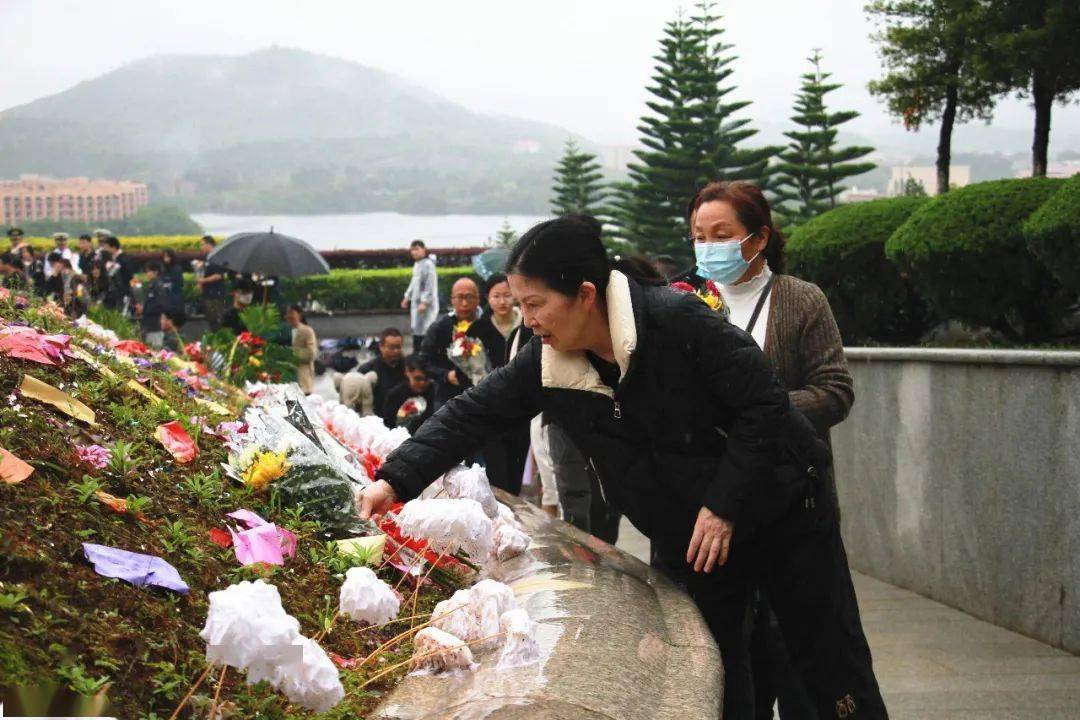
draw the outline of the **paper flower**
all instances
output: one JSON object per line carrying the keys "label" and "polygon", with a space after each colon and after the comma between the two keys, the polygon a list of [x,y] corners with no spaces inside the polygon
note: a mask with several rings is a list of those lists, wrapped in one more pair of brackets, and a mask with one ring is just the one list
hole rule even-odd
{"label": "paper flower", "polygon": [[[516,599],[511,588],[503,583],[490,579],[485,579],[474,585],[471,589],[471,608],[478,625],[478,636],[482,639],[500,633],[500,618],[504,613],[518,608]],[[485,641],[485,645],[497,643],[497,639]]]}
{"label": "paper flower", "polygon": [[434,488],[433,496],[441,490],[445,492],[446,496],[452,499],[468,498],[479,502],[485,513],[489,518],[496,519],[499,504],[493,493],[484,468],[478,465],[469,466],[459,465],[451,469],[429,487],[429,491]]}
{"label": "paper flower", "polygon": [[389,585],[377,577],[371,569],[366,567],[353,567],[347,571],[345,581],[341,588],[339,600],[341,612],[358,622],[366,622],[373,625],[379,625],[390,621],[397,617],[400,607],[400,598]]}
{"label": "paper flower", "polygon": [[96,444],[90,445],[75,445],[75,450],[78,461],[87,466],[96,469],[103,469],[108,465],[112,457],[112,451],[109,449]]}
{"label": "paper flower", "polygon": [[258,492],[264,491],[271,482],[279,478],[289,470],[290,466],[284,453],[269,451],[263,451],[256,453],[250,465],[243,471],[242,480],[246,486]]}
{"label": "paper flower", "polygon": [[472,652],[462,639],[434,627],[427,627],[417,633],[414,639],[414,651],[412,669],[430,669],[436,672],[456,668],[466,668],[471,669],[475,667]]}
{"label": "paper flower", "polygon": [[511,524],[497,521],[494,537],[495,545],[495,557],[500,562],[508,560],[521,554],[530,546],[531,537]]}
{"label": "paper flower", "polygon": [[471,499],[419,499],[410,501],[402,508],[395,521],[403,534],[413,538],[427,540],[434,551],[448,554],[463,550],[476,560],[484,563],[491,554],[494,543],[494,526],[483,510],[479,502]]}
{"label": "paper flower", "polygon": [[206,643],[206,661],[212,664],[225,664],[249,672],[249,682],[272,678],[278,665],[298,655],[292,650],[294,641],[299,637],[299,622],[283,610],[277,588],[260,580],[253,582],[244,581],[208,595],[209,612],[200,636]]}
{"label": "paper flower", "polygon": [[439,602],[435,607],[432,613],[432,626],[458,637],[468,640],[475,640],[480,638],[479,631],[479,625],[472,611],[472,593],[470,589],[459,589],[449,599]]}
{"label": "paper flower", "polygon": [[521,608],[505,611],[500,618],[500,626],[503,637],[503,647],[498,663],[499,668],[517,667],[533,663],[539,659],[539,648],[535,636],[536,623],[532,621],[525,610]]}
{"label": "paper flower", "polygon": [[[275,688],[286,695],[291,703],[302,706],[317,713],[328,711],[337,705],[344,697],[344,690],[336,667],[322,648],[314,641],[306,637],[300,636],[293,639],[291,652],[287,654],[286,660],[278,665],[270,677],[266,677]],[[253,680],[249,673],[249,682]]]}
{"label": "paper flower", "polygon": [[178,421],[172,421],[158,426],[154,435],[175,459],[178,463],[186,463],[191,461],[197,456],[199,451],[197,445]]}

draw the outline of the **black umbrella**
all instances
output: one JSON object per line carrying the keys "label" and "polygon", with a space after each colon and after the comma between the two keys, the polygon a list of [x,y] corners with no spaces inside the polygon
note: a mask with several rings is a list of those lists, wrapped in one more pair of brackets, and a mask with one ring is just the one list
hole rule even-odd
{"label": "black umbrella", "polygon": [[268,232],[239,233],[231,236],[209,254],[206,261],[239,273],[257,273],[262,275],[293,278],[319,274],[329,274],[330,268],[326,261],[313,247],[303,240],[276,233],[272,229]]}

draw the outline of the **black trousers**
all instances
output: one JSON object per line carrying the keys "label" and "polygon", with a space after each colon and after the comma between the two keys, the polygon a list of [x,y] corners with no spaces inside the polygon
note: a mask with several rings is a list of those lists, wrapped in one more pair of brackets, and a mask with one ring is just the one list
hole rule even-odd
{"label": "black trousers", "polygon": [[835,503],[824,492],[812,501],[797,503],[768,529],[740,542],[738,526],[727,564],[710,574],[696,573],[685,561],[685,550],[653,548],[653,564],[682,586],[696,603],[717,642],[724,664],[724,698],[723,717],[727,720],[752,720],[755,716],[755,692],[751,675],[749,645],[751,601],[755,586],[774,610],[794,674],[800,679],[817,717],[822,720],[875,719],[888,717],[872,667],[871,654],[863,632],[850,572],[840,535]]}
{"label": "black trousers", "polygon": [[549,451],[554,469],[560,504],[563,512],[563,519],[579,529],[613,545],[617,542],[622,514],[606,503],[598,482],[588,468],[588,461],[558,423],[549,423],[547,427]]}

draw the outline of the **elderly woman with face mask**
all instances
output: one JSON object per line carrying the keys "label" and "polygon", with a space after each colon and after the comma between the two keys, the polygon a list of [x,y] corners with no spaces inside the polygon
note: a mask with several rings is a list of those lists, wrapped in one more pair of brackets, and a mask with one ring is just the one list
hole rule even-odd
{"label": "elderly woman with face mask", "polygon": [[[694,271],[680,280],[700,292],[710,279],[718,287],[732,324],[748,332],[765,354],[787,392],[791,405],[799,409],[814,425],[821,438],[829,444],[829,429],[846,418],[854,399],[853,382],[844,357],[841,337],[826,297],[817,286],[785,274],[784,239],[773,223],[770,206],[759,188],[746,182],[711,182],[700,189],[689,204],[688,212],[697,265]],[[757,708],[767,708],[768,718],[778,695],[781,718],[813,716],[796,674],[791,671],[776,622],[765,600],[756,605],[752,644],[754,682]],[[835,503],[836,491],[832,469],[822,477]]]}
{"label": "elderly woman with face mask", "polygon": [[830,463],[829,453],[805,417],[791,407],[766,358],[751,338],[695,297],[656,284],[622,263],[611,266],[600,240],[600,223],[588,216],[567,216],[539,224],[520,238],[507,261],[509,284],[535,337],[512,360],[445,405],[389,457],[361,496],[362,518],[386,512],[396,500],[408,500],[501,429],[544,412],[561,425],[587,459],[607,502],[624,513],[668,560],[669,573],[695,600],[720,647],[725,673],[724,716],[730,720],[753,717],[752,689],[749,685],[743,622],[752,589],[759,586],[774,604],[794,664],[821,717],[835,717],[842,703],[844,717],[887,718],[874,674],[839,533],[836,509],[819,476]]}

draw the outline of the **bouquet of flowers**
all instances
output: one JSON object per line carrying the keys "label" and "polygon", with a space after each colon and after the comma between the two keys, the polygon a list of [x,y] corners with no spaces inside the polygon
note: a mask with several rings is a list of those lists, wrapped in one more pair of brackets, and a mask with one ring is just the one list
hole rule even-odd
{"label": "bouquet of flowers", "polygon": [[421,396],[417,396],[408,399],[401,405],[396,414],[396,424],[398,427],[407,426],[416,418],[423,414],[427,409],[427,399]]}
{"label": "bouquet of flowers", "polygon": [[472,323],[468,321],[460,321],[455,325],[451,344],[447,351],[450,361],[468,377],[472,384],[476,384],[492,370],[482,342],[476,338],[467,335]]}
{"label": "bouquet of flowers", "polygon": [[718,312],[726,318],[730,312],[724,300],[719,288],[713,280],[705,280],[701,287],[696,289],[689,283],[680,281],[671,284],[670,288],[680,291],[690,293],[695,295],[708,305],[712,309]]}

